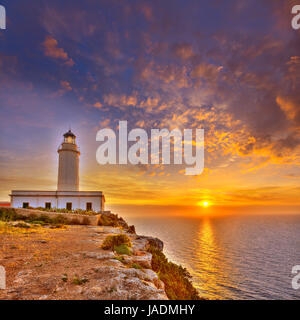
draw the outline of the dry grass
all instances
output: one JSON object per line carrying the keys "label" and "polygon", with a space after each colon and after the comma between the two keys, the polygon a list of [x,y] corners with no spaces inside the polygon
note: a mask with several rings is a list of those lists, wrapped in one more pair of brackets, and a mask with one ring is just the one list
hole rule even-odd
{"label": "dry grass", "polygon": [[[0,221],[0,234],[22,234],[20,235],[36,233],[40,234],[47,233],[47,229],[45,227],[38,225],[34,225],[34,224],[29,228],[20,227],[11,225],[10,224],[6,222]],[[61,230],[62,228],[61,226],[57,227],[52,228],[53,231],[57,230]],[[63,229],[65,229],[68,227],[63,225]]]}

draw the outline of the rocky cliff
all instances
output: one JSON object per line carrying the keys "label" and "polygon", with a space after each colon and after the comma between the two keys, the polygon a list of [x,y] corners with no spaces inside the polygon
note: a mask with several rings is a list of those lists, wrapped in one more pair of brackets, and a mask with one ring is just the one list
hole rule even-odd
{"label": "rocky cliff", "polygon": [[[169,299],[178,288],[172,288],[172,284],[163,274],[163,267],[159,272],[160,262],[154,265],[153,254],[163,251],[163,243],[158,239],[136,235],[133,227],[129,227],[123,219],[115,218],[121,223],[110,223],[116,226],[54,225],[50,223],[40,223],[36,221],[21,221],[19,216],[15,222],[8,218],[0,220],[0,265],[5,267],[7,275],[7,290],[0,290],[0,299],[131,299]],[[109,236],[124,235],[130,240],[130,252],[123,252],[124,248],[103,249],[103,243]],[[197,295],[187,278],[182,280],[190,285],[184,288]],[[177,266],[165,261],[165,268]],[[102,219],[110,222],[114,220],[113,216],[107,217]],[[179,269],[176,269],[176,278]],[[166,291],[172,293],[167,295]]]}

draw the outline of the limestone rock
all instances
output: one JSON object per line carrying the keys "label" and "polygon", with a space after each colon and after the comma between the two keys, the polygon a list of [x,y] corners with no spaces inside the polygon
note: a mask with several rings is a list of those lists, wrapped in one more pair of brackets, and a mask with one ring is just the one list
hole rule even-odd
{"label": "limestone rock", "polygon": [[124,254],[124,259],[125,263],[130,264],[136,263],[137,264],[141,266],[142,268],[151,269],[152,254],[148,253],[143,254],[145,255],[137,256],[125,256]]}
{"label": "limestone rock", "polygon": [[83,252],[84,256],[88,258],[94,258],[98,260],[112,259],[116,256],[115,255],[113,252],[109,251],[104,251],[106,252]]}
{"label": "limestone rock", "polygon": [[163,251],[163,247],[164,247],[163,241],[160,240],[160,239],[152,237],[148,237],[147,239],[149,244],[150,245],[158,249],[158,250]]}
{"label": "limestone rock", "polygon": [[125,269],[116,269],[115,267],[105,266],[101,266],[97,268],[94,268],[96,279],[92,287],[87,287],[83,292],[83,294],[86,298],[94,300],[101,299],[111,299],[115,300],[132,299],[154,300],[161,299],[165,300],[167,297],[163,289],[157,287],[153,281],[159,281],[157,275],[152,270],[146,271],[131,268]]}
{"label": "limestone rock", "polygon": [[138,242],[144,243],[144,249],[146,250],[151,246],[152,246],[157,249],[161,251],[163,251],[163,245],[164,247],[163,241],[157,238],[146,236],[137,236],[136,240],[138,240]]}
{"label": "limestone rock", "polygon": [[8,225],[14,227],[23,228],[27,229],[32,228],[31,224],[25,222],[21,220],[20,221],[16,221],[8,222]]}

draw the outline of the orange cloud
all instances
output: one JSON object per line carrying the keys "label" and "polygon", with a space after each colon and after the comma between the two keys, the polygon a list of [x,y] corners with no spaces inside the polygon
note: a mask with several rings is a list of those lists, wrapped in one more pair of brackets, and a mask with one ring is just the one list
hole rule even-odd
{"label": "orange cloud", "polygon": [[127,96],[125,95],[109,94],[104,96],[103,99],[104,103],[110,106],[118,107],[122,109],[124,107],[132,106],[136,106],[137,102],[137,98],[135,93]]}
{"label": "orange cloud", "polygon": [[141,6],[140,9],[142,13],[148,21],[152,20],[153,15],[152,10],[152,8],[151,7],[144,4],[144,5]]}
{"label": "orange cloud", "polygon": [[101,102],[99,101],[97,101],[93,106],[97,108],[101,108],[103,106]]}
{"label": "orange cloud", "polygon": [[210,80],[214,80],[218,77],[219,73],[223,68],[222,66],[217,66],[210,64],[201,63],[192,71],[191,75],[196,78],[197,77],[205,78],[206,79]]}
{"label": "orange cloud", "polygon": [[64,60],[66,65],[71,67],[75,64],[71,57],[70,59],[68,55],[63,48],[60,48],[59,49],[57,40],[55,39],[51,36],[47,36],[44,42],[43,41],[44,53],[45,55],[54,59]]}
{"label": "orange cloud", "polygon": [[184,60],[189,59],[194,55],[194,52],[192,46],[189,44],[178,44],[174,46],[173,49],[176,56]]}
{"label": "orange cloud", "polygon": [[100,122],[99,123],[99,124],[101,128],[105,128],[109,126],[110,124],[110,119],[106,119]]}
{"label": "orange cloud", "polygon": [[62,80],[61,82],[60,80],[60,89],[50,95],[51,98],[59,97],[65,94],[66,92],[71,91],[74,89],[71,86],[70,82]]}
{"label": "orange cloud", "polygon": [[289,120],[293,120],[296,118],[298,110],[297,111],[297,106],[292,102],[279,96],[276,99],[276,101],[280,108],[285,114],[287,119]]}
{"label": "orange cloud", "polygon": [[66,91],[72,91],[72,86],[71,88],[70,82],[66,81],[61,81],[60,83],[62,88]]}

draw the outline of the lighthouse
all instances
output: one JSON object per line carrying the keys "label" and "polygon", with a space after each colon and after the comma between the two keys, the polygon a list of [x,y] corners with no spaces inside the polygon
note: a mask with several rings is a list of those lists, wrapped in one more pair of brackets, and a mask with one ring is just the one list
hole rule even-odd
{"label": "lighthouse", "polygon": [[31,207],[36,208],[43,207],[47,209],[53,209],[57,208],[62,209],[66,209],[70,212],[79,209],[87,211],[104,212],[105,199],[104,194],[100,191],[79,191],[79,162],[80,152],[76,142],[76,135],[70,130],[63,135],[63,140],[57,151],[58,153],[58,172],[57,191],[36,190],[12,190],[10,195],[11,199],[11,206],[17,208],[27,208]]}
{"label": "lighthouse", "polygon": [[76,137],[70,130],[63,135],[64,139],[60,146],[58,150],[59,157],[58,172],[58,176],[57,191],[79,191],[79,159],[80,153],[76,144]]}

